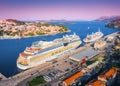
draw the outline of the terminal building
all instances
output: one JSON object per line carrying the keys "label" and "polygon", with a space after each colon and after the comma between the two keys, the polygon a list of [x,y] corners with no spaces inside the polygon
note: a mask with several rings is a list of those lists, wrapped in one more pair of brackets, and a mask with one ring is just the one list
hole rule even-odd
{"label": "terminal building", "polygon": [[87,60],[92,58],[98,55],[100,52],[95,50],[92,48],[88,48],[84,50],[75,54],[70,57],[68,57],[72,60],[79,62],[81,62],[81,63],[86,61]]}

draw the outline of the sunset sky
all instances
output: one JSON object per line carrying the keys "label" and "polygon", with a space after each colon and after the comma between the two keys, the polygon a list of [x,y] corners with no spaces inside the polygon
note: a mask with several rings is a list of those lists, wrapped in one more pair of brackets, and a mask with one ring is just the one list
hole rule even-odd
{"label": "sunset sky", "polygon": [[0,0],[0,19],[5,19],[10,18],[22,20],[42,20],[59,19],[76,20],[92,20],[98,18],[102,16],[111,16],[120,15],[120,0]]}

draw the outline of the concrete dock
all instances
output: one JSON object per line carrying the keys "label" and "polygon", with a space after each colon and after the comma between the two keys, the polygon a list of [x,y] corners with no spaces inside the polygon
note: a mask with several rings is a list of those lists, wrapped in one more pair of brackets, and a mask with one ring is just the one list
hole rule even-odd
{"label": "concrete dock", "polygon": [[[0,76],[5,78],[1,78],[3,79],[0,81],[0,86],[15,86],[19,83],[28,78],[31,77],[31,74],[43,71],[43,70],[47,69],[52,66],[51,62],[47,62],[47,63],[40,65],[37,66],[33,68],[27,70],[15,75],[8,78],[4,77],[1,73]],[[60,61],[64,59],[69,57],[74,54],[82,51],[92,46],[90,46],[91,44],[92,43],[88,44],[77,49],[72,51],[72,52],[69,53],[64,55],[57,59]],[[105,38],[112,35],[112,36],[116,36],[117,33],[113,33],[113,34],[108,35],[103,38]]]}
{"label": "concrete dock", "polygon": [[0,73],[0,76],[1,80],[6,80],[7,79],[4,75]]}

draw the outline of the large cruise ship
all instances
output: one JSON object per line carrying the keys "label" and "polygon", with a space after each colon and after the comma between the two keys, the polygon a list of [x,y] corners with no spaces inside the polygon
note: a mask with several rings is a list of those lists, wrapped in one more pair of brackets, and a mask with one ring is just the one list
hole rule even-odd
{"label": "large cruise ship", "polygon": [[56,39],[52,41],[41,41],[35,42],[29,47],[25,47],[27,48],[23,51],[25,52],[20,53],[18,58],[17,61],[17,66],[18,68],[23,70],[39,65],[48,61],[52,61],[50,60],[60,57],[60,55],[62,55],[67,52],[69,52],[73,50],[79,46],[82,42],[81,43],[80,37],[75,34],[71,35],[66,35],[61,38]]}
{"label": "large cruise ship", "polygon": [[88,35],[87,36],[87,37],[82,40],[85,42],[93,42],[101,38],[104,34],[99,30],[100,31],[93,33],[92,31],[92,34]]}

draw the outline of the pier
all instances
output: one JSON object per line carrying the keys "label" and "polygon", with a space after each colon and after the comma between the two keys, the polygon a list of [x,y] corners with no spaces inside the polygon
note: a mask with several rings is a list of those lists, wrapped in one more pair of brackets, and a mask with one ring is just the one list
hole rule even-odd
{"label": "pier", "polygon": [[117,32],[104,36],[104,39],[110,36],[117,36],[117,33],[119,32]]}
{"label": "pier", "polygon": [[[25,71],[22,71],[22,72],[8,78],[4,77],[1,73],[0,76],[1,78],[2,76],[2,80],[0,82],[0,86],[15,86],[22,82],[23,81],[30,78],[30,77],[34,77],[33,74],[37,75],[41,73],[40,72],[53,66],[52,62],[48,62],[44,63],[42,65],[38,65],[38,66],[32,68]],[[91,47],[90,45],[92,44],[90,43],[86,45],[79,48],[75,50],[73,50],[73,51],[61,56],[62,57],[56,59],[60,61],[58,62],[60,62],[64,59],[69,57],[74,54],[82,51]],[[109,36],[116,36],[117,34],[117,32],[106,36],[103,38],[101,39],[104,39]]]}
{"label": "pier", "polygon": [[6,80],[7,79],[4,75],[0,73],[0,80]]}

